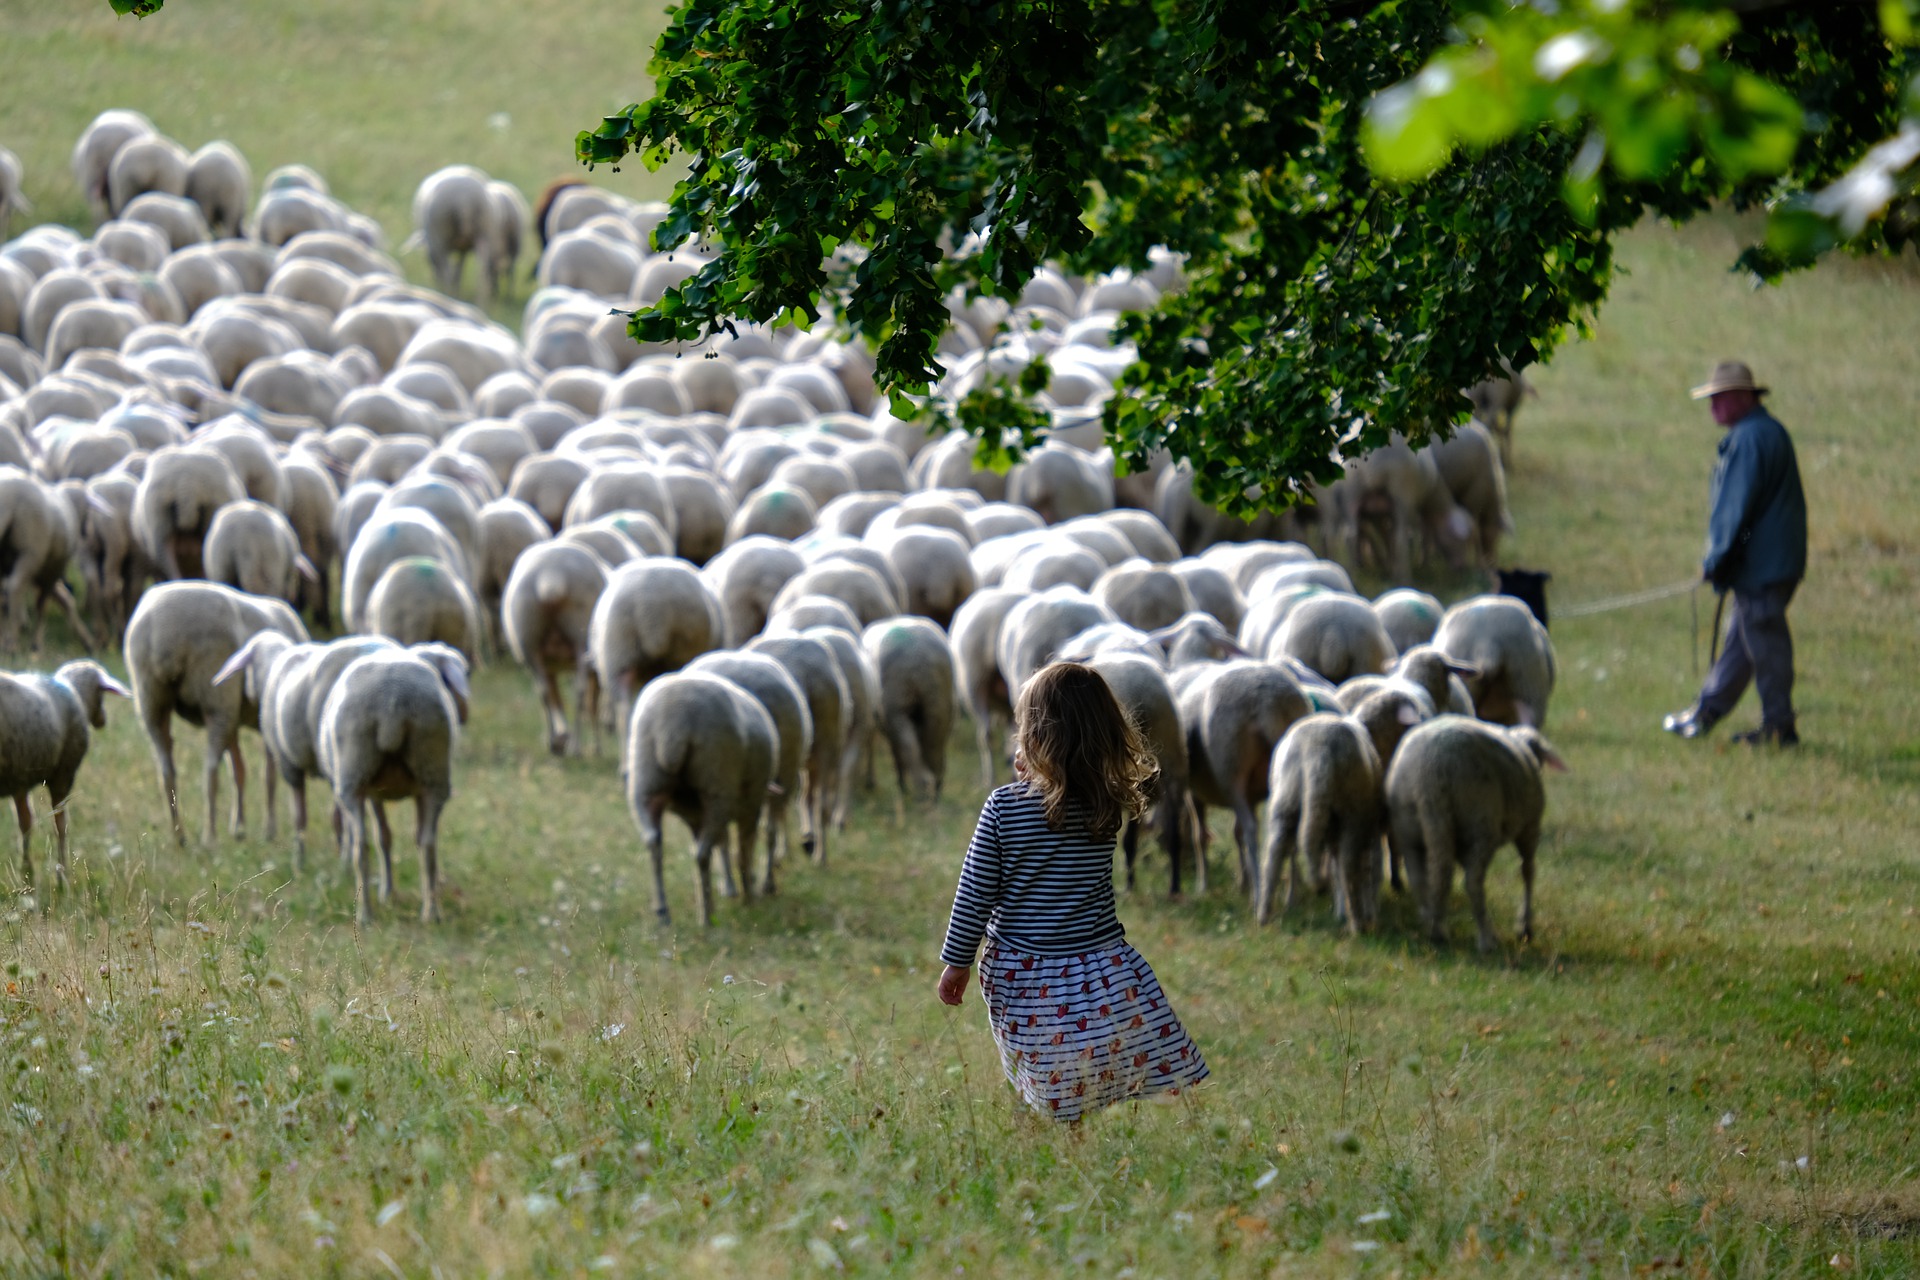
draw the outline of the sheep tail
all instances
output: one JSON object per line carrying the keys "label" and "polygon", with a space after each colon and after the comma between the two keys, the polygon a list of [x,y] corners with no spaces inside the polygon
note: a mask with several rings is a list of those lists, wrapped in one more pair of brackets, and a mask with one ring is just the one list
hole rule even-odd
{"label": "sheep tail", "polygon": [[376,717],[375,732],[375,745],[382,754],[396,754],[406,745],[411,725],[407,717],[400,714],[387,714]]}

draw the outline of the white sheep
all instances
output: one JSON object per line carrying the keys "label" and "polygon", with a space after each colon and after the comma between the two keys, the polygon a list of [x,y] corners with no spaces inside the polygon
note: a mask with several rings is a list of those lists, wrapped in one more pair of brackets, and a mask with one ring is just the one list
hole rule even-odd
{"label": "white sheep", "polygon": [[947,746],[955,710],[955,666],[948,636],[941,627],[924,617],[904,616],[873,623],[863,633],[860,643],[877,677],[879,696],[877,710],[878,725],[893,755],[902,802],[911,792],[937,802],[944,782]]}
{"label": "white sheep", "polygon": [[977,580],[970,558],[970,545],[964,536],[951,530],[922,524],[897,525],[887,534],[867,539],[881,550],[906,587],[901,602],[906,612],[924,616],[943,629],[950,625],[956,611],[977,587]]}
{"label": "white sheep", "polygon": [[1430,642],[1444,614],[1444,607],[1433,595],[1411,588],[1394,588],[1374,599],[1373,606],[1397,651],[1403,653],[1416,646]]}
{"label": "white sheep", "polygon": [[[769,654],[717,650],[701,656],[685,669],[690,672],[714,675],[738,685],[760,702],[770,717],[776,733],[776,757],[767,799],[765,857],[757,892],[764,896],[774,894],[776,860],[792,851],[791,803],[800,793],[800,774],[812,754],[814,731],[806,696],[787,668]],[[748,863],[750,851],[742,850],[737,857],[743,868]],[[722,883],[732,884],[732,871],[727,869]]]}
{"label": "white sheep", "polygon": [[[1189,839],[1193,818],[1186,737],[1167,677],[1157,661],[1128,653],[1108,652],[1093,656],[1088,663],[1099,672],[1148,745],[1156,761],[1153,824],[1159,842],[1170,862],[1169,896],[1180,895],[1185,850],[1198,848]],[[1141,823],[1130,819],[1121,838],[1128,890],[1133,889]],[[1200,892],[1206,888],[1205,862],[1196,858]]]}
{"label": "white sheep", "polygon": [[[208,818],[203,840],[210,846],[217,840],[218,770],[223,754],[231,757],[235,791],[233,829],[237,837],[245,831],[245,766],[238,739],[241,728],[259,728],[259,707],[239,685],[215,683],[220,668],[259,631],[273,630],[299,643],[309,638],[295,613],[282,601],[249,595],[208,582],[178,582],[159,585],[145,592],[128,625],[124,651],[136,707],[151,744],[175,839],[184,845],[187,836],[180,816],[171,723],[176,712],[189,722],[203,725],[208,736],[204,778]],[[267,811],[270,832],[273,821],[274,772],[267,771]]]}
{"label": "white sheep", "polygon": [[834,651],[819,639],[800,634],[759,635],[746,646],[746,652],[763,654],[782,664],[805,698],[812,729],[811,743],[806,757],[807,789],[803,812],[805,831],[803,845],[818,864],[827,858],[827,821],[837,800],[848,725],[849,689]]}
{"label": "white sheep", "polygon": [[723,646],[724,624],[719,603],[690,563],[665,557],[650,557],[625,563],[614,570],[593,609],[589,630],[592,662],[600,680],[612,695],[615,731],[624,745],[634,700],[654,678],[680,669],[698,655]]}
{"label": "white sheep", "polygon": [[1292,657],[1335,684],[1357,675],[1383,673],[1394,661],[1397,651],[1370,603],[1358,597],[1328,592],[1302,601],[1290,612],[1266,650],[1268,658]]}
{"label": "white sheep", "polygon": [[33,884],[31,790],[44,785],[48,791],[57,839],[55,885],[64,885],[67,874],[68,836],[68,801],[90,742],[89,728],[105,728],[104,693],[131,696],[129,690],[94,661],[82,660],[65,664],[51,675],[0,673],[0,793],[13,799],[20,831],[23,879]]}
{"label": "white sheep", "polygon": [[1109,608],[1121,621],[1145,631],[1152,631],[1172,625],[1197,607],[1181,577],[1169,568],[1135,556],[1109,568],[1095,581],[1090,594]]}
{"label": "white sheep", "polygon": [[1221,805],[1233,812],[1238,881],[1243,891],[1251,893],[1256,883],[1255,848],[1259,828],[1254,809],[1267,798],[1272,753],[1290,725],[1311,712],[1307,697],[1287,671],[1266,663],[1242,659],[1219,663],[1197,663],[1174,673],[1172,686],[1186,732],[1191,781],[1200,831],[1206,836],[1206,805]]}
{"label": "white sheep", "polygon": [[143,113],[125,109],[110,109],[99,113],[77,140],[72,156],[72,168],[75,184],[87,201],[96,223],[105,220],[111,212],[108,175],[114,156],[128,141],[157,132],[152,122]]}
{"label": "white sheep", "polygon": [[409,646],[438,641],[454,649],[470,667],[475,661],[483,634],[479,605],[468,584],[441,560],[417,556],[398,559],[384,570],[367,598],[364,616],[367,630]]}
{"label": "white sheep", "polygon": [[694,832],[697,905],[703,927],[712,924],[712,854],[717,847],[725,858],[730,828],[741,859],[739,874],[743,888],[751,894],[752,881],[746,859],[752,849],[777,758],[776,733],[771,717],[757,699],[730,681],[709,675],[678,671],[650,683],[636,704],[625,746],[627,797],[651,862],[657,919],[664,925],[671,921],[664,887],[663,821],[667,811],[678,815]]}
{"label": "white sheep", "polygon": [[991,790],[995,780],[993,730],[995,719],[1010,723],[1012,715],[1010,691],[997,663],[998,639],[1007,614],[1026,596],[1020,592],[998,587],[975,591],[954,613],[950,634],[959,704],[974,724],[984,789]]}
{"label": "white sheep", "polygon": [[1403,861],[1420,900],[1427,935],[1437,945],[1445,942],[1444,915],[1456,864],[1462,871],[1477,927],[1480,952],[1491,951],[1496,941],[1487,913],[1484,881],[1493,855],[1502,845],[1513,842],[1521,860],[1523,899],[1517,928],[1523,941],[1532,939],[1535,863],[1545,802],[1542,769],[1567,767],[1552,746],[1532,726],[1504,727],[1447,714],[1411,730],[1401,742],[1387,773],[1385,786],[1390,838],[1395,858]]}
{"label": "white sheep", "polygon": [[203,146],[190,157],[184,195],[199,206],[211,231],[218,236],[238,237],[245,234],[244,217],[252,198],[251,170],[243,154],[227,141],[212,141]]}
{"label": "white sheep", "polygon": [[1454,661],[1473,669],[1473,674],[1463,677],[1475,714],[1484,720],[1507,725],[1521,724],[1544,727],[1557,671],[1552,644],[1547,631],[1524,603],[1511,597],[1495,595],[1471,598],[1449,608],[1431,642]]}
{"label": "white sheep", "polygon": [[[372,515],[350,540],[342,578],[342,613],[349,632],[367,631],[367,603],[377,582],[390,566],[408,557],[421,556],[444,563],[455,575],[465,580],[468,575],[468,562],[458,543],[439,521],[425,511],[411,507],[399,507]],[[348,508],[343,500],[343,515]]]}
{"label": "white sheep", "polygon": [[1062,585],[1017,601],[1004,615],[995,646],[996,663],[1006,685],[1010,699],[1018,700],[1020,690],[1033,674],[1055,658],[1061,646],[1093,625],[1117,621],[1107,607],[1075,587]]}
{"label": "white sheep", "polygon": [[300,548],[299,538],[289,520],[278,509],[253,499],[227,504],[217,511],[208,528],[205,544],[205,572],[208,580],[222,583],[249,594],[295,602],[301,581],[316,581],[319,573]]}
{"label": "white sheep", "polygon": [[[430,646],[431,653],[381,649],[356,659],[343,670],[327,696],[316,730],[317,755],[343,819],[343,848],[351,853],[355,866],[357,919],[363,924],[371,921],[370,856],[366,832],[366,804],[411,798],[416,806],[416,839],[421,861],[421,920],[439,922],[438,824],[452,793],[452,763],[460,717],[456,700],[468,697],[465,663],[442,646]],[[380,900],[391,898],[392,876],[390,856],[384,856]]]}
{"label": "white sheep", "polygon": [[[549,751],[556,756],[580,752],[580,737],[593,731],[597,748],[599,678],[591,662],[590,631],[594,607],[607,585],[608,569],[604,562],[587,548],[563,542],[546,542],[528,548],[515,563],[500,601],[504,636],[511,654],[534,676],[547,726]],[[577,733],[569,728],[557,681],[560,672],[569,670],[574,675]]]}
{"label": "white sheep", "polygon": [[80,618],[78,607],[63,577],[78,544],[78,522],[72,509],[61,495],[21,469],[0,465],[0,562],[6,565],[4,577],[0,577],[0,605],[5,611],[4,624],[0,626],[0,647],[13,648],[30,612],[38,619],[33,648],[42,647],[45,605],[48,599],[58,600],[77,636],[90,652],[93,647],[92,636]]}
{"label": "white sheep", "polygon": [[1380,835],[1382,827],[1381,760],[1361,722],[1342,714],[1316,713],[1291,724],[1271,761],[1265,840],[1254,895],[1255,921],[1267,924],[1282,868],[1288,871],[1287,909],[1291,909],[1298,895],[1301,856],[1312,869],[1326,862],[1333,872],[1335,912],[1347,920],[1351,934],[1371,930],[1378,897]]}

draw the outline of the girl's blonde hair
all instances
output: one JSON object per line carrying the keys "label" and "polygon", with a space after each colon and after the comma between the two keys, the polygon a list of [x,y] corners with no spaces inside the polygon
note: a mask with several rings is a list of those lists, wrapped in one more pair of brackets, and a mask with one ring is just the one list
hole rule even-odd
{"label": "girl's blonde hair", "polygon": [[1022,689],[1016,711],[1016,741],[1027,771],[1027,780],[1040,793],[1049,827],[1059,831],[1069,820],[1070,809],[1076,805],[1087,829],[1099,839],[1113,839],[1126,817],[1139,818],[1148,806],[1157,768],[1148,746],[1098,671],[1086,664],[1056,661],[1035,674]]}

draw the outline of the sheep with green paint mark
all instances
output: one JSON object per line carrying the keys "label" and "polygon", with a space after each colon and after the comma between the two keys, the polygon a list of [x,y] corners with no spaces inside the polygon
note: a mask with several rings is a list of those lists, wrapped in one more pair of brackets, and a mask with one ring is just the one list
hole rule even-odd
{"label": "sheep with green paint mark", "polygon": [[470,666],[475,662],[482,634],[479,605],[470,587],[442,561],[433,558],[415,556],[396,561],[383,572],[366,601],[367,630],[407,645],[442,642],[457,650]]}

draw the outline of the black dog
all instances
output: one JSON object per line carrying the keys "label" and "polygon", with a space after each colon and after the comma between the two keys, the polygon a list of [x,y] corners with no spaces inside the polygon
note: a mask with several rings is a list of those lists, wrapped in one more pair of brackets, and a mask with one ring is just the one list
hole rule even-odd
{"label": "black dog", "polygon": [[1524,602],[1543,627],[1549,626],[1549,614],[1545,586],[1552,576],[1550,572],[1505,568],[1496,570],[1498,594],[1512,596]]}

